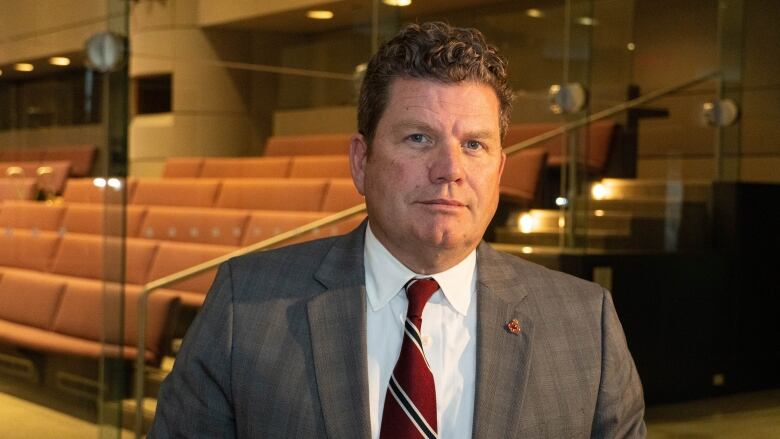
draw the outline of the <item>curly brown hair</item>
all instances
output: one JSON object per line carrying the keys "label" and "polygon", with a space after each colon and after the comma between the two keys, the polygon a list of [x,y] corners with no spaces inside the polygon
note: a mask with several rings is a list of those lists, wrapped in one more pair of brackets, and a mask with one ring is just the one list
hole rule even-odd
{"label": "curly brown hair", "polygon": [[378,122],[386,108],[390,86],[395,78],[418,78],[450,83],[472,81],[490,86],[498,97],[500,108],[500,134],[503,139],[509,123],[513,93],[507,82],[507,63],[494,46],[489,45],[480,31],[472,28],[457,28],[442,22],[431,22],[420,24],[408,24],[394,38],[383,44],[369,62],[362,82],[358,107],[358,129],[370,147]]}

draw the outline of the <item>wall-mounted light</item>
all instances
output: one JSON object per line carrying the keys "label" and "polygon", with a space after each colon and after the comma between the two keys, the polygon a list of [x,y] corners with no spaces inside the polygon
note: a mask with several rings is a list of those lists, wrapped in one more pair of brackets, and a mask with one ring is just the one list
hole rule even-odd
{"label": "wall-mounted light", "polygon": [[3,74],[3,72],[1,68],[0,70],[0,76],[4,75]]}
{"label": "wall-mounted light", "polygon": [[575,19],[575,22],[581,25],[586,26],[594,26],[598,25],[598,20],[595,19],[591,17],[583,16],[584,17],[579,17]]}
{"label": "wall-mounted light", "polygon": [[412,2],[412,0],[382,0],[383,3],[390,6],[401,7],[409,6]]}
{"label": "wall-mounted light", "polygon": [[628,51],[634,51],[636,48],[635,43],[631,42],[627,43],[626,47]]}
{"label": "wall-mounted light", "polygon": [[16,71],[23,72],[30,72],[34,70],[34,66],[32,64],[28,63],[16,63],[15,65],[14,63],[14,68]]}
{"label": "wall-mounted light", "polygon": [[49,60],[50,65],[63,66],[67,66],[71,64],[71,60],[69,58],[65,57],[53,57],[49,58]]}
{"label": "wall-mounted light", "polygon": [[531,9],[526,10],[525,14],[529,17],[536,18],[542,18],[545,16],[544,12],[539,9],[533,8]]}
{"label": "wall-mounted light", "polygon": [[334,12],[327,10],[310,10],[306,12],[306,16],[311,19],[324,20],[332,19],[334,16]]}

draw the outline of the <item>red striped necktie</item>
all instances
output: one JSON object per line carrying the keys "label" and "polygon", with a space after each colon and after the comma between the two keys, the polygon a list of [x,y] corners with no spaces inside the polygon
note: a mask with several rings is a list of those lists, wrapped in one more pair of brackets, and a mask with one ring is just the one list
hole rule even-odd
{"label": "red striped necktie", "polygon": [[407,284],[406,293],[409,300],[407,315],[404,326],[404,337],[399,358],[393,371],[386,395],[380,433],[380,439],[433,438],[438,437],[435,384],[431,370],[424,354],[421,337],[422,319],[423,310],[428,300],[439,288],[438,282],[431,278],[413,279]]}

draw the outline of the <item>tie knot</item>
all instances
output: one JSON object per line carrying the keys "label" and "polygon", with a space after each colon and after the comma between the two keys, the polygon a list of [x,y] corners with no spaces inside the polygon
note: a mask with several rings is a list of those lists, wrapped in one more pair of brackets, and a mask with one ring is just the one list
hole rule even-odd
{"label": "tie knot", "polygon": [[438,283],[432,278],[426,278],[422,279],[412,279],[406,288],[406,292],[409,303],[407,314],[409,318],[415,317],[421,319],[423,310],[430,297],[439,289]]}

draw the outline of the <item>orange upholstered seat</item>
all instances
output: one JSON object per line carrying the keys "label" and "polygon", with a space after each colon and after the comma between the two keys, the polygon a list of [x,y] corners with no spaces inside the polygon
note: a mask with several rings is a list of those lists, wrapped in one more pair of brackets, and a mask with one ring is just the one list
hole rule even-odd
{"label": "orange upholstered seat", "polygon": [[11,200],[30,200],[34,198],[36,193],[36,179],[32,178],[0,178],[0,201]]}
{"label": "orange upholstered seat", "polygon": [[345,155],[349,152],[350,134],[315,134],[313,135],[295,135],[273,136],[267,140],[265,152],[264,156],[284,156],[307,155]]}
{"label": "orange upholstered seat", "polygon": [[[93,204],[83,203],[68,203],[63,217],[61,230],[65,233],[78,233],[102,235],[107,233],[113,235],[119,234],[119,224],[113,223],[110,228],[105,226],[107,221],[118,220],[119,213],[124,209],[125,221],[125,235],[129,237],[138,237],[140,225],[146,212],[146,206]],[[107,217],[107,208],[111,215]]]}
{"label": "orange upholstered seat", "polygon": [[281,179],[245,179],[223,180],[222,188],[216,204],[217,207],[226,208],[260,210],[278,210],[319,211],[329,181],[322,179]]}
{"label": "orange upholstered seat", "polygon": [[199,176],[203,178],[281,178],[288,176],[290,165],[290,157],[275,157],[229,158],[223,157],[221,158],[205,158],[201,171]]}
{"label": "orange upholstered seat", "polygon": [[202,167],[204,160],[202,157],[174,157],[166,159],[163,172],[163,178],[196,178],[200,177]]}
{"label": "orange upholstered seat", "polygon": [[97,149],[95,145],[65,145],[63,146],[52,146],[44,149],[43,160],[48,161],[57,161],[61,160],[70,162],[70,175],[74,177],[85,177],[90,175],[95,158]]}
{"label": "orange upholstered seat", "polygon": [[[615,124],[614,120],[605,120],[592,123],[585,132],[588,136],[587,147],[579,149],[580,159],[587,165],[588,169],[594,172],[600,172],[604,170],[608,156],[610,143]],[[561,125],[553,123],[530,123],[528,124],[518,124],[510,126],[504,141],[505,146],[510,146],[554,129]],[[557,136],[535,147],[547,150],[547,165],[555,167],[559,167],[565,161],[565,156],[561,147],[564,140],[564,136]],[[569,135],[576,135],[576,130]]]}
{"label": "orange upholstered seat", "polygon": [[0,266],[21,268],[40,271],[47,271],[51,264],[60,239],[56,232],[42,232],[31,230],[16,229],[0,231]]}
{"label": "orange upholstered seat", "polygon": [[26,201],[6,201],[0,207],[0,228],[16,228],[55,231],[60,229],[65,209],[63,205],[52,205],[40,202]]}
{"label": "orange upholstered seat", "polygon": [[220,186],[219,180],[201,179],[144,179],[139,181],[131,199],[132,204],[171,206],[212,207]]}
{"label": "orange upholstered seat", "polygon": [[289,174],[289,178],[351,178],[349,162],[349,157],[346,155],[324,155],[322,156],[297,156],[293,157]]}
{"label": "orange upholstered seat", "polygon": [[252,212],[241,245],[244,246],[267,239],[279,234],[309,223],[328,215],[328,213],[320,212],[275,211],[260,210]]}
{"label": "orange upholstered seat", "polygon": [[[63,196],[63,200],[67,202],[84,203],[105,203],[118,204],[122,202],[120,196],[119,189],[110,186],[95,184],[100,179],[86,178],[72,178],[67,180]],[[138,180],[134,178],[129,178],[125,181],[127,197],[128,200],[132,199]]]}
{"label": "orange upholstered seat", "polygon": [[0,280],[0,319],[48,330],[51,329],[65,284],[64,280],[40,275],[40,273],[20,271],[7,271]]}
{"label": "orange upholstered seat", "polygon": [[514,199],[521,202],[528,202],[534,199],[541,174],[544,168],[547,154],[544,149],[532,148],[533,149],[524,150],[507,157],[500,185],[501,195]]}
{"label": "orange upholstered seat", "polygon": [[[188,243],[166,242],[160,242],[158,251],[147,278],[147,282],[153,281],[204,262],[234,251],[236,247]],[[168,287],[168,291],[175,291],[181,298],[182,304],[192,307],[200,306],[216,274],[216,268],[204,273],[182,281]]]}
{"label": "orange upholstered seat", "polygon": [[248,211],[242,210],[199,208],[183,208],[149,207],[140,229],[140,236],[144,238],[235,246],[240,245],[249,215]]}
{"label": "orange upholstered seat", "polygon": [[[116,281],[120,280],[120,260],[122,245],[122,238],[114,238],[95,235],[68,234],[64,236],[54,259],[51,271],[62,275],[103,280]],[[124,241],[125,251],[125,280],[129,283],[140,284],[144,283],[151,263],[157,249],[157,245],[155,241],[128,238]]]}
{"label": "orange upholstered seat", "polygon": [[354,206],[364,202],[364,197],[358,193],[351,179],[332,179],[329,185],[320,210],[333,212],[343,210]]}

